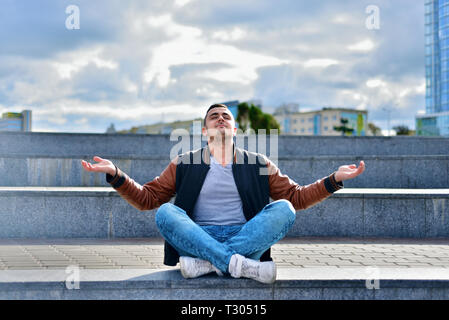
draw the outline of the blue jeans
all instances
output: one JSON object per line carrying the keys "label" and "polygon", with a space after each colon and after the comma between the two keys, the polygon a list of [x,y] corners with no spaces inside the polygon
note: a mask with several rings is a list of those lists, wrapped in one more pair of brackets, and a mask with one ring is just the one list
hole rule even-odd
{"label": "blue jeans", "polygon": [[265,206],[254,218],[242,225],[218,226],[201,226],[197,224],[188,216],[184,210],[170,203],[165,203],[158,209],[155,217],[157,226],[161,234],[169,244],[177,250],[180,256],[189,256],[209,261],[223,273],[227,273],[230,260],[232,255],[239,254],[248,258],[259,260],[262,254],[274,244],[284,237],[295,221],[296,211],[288,200],[277,200]]}

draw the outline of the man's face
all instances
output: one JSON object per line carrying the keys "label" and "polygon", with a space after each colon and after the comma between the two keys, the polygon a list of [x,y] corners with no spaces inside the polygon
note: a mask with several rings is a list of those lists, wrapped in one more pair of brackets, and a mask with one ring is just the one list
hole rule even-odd
{"label": "man's face", "polygon": [[205,126],[202,130],[203,135],[207,135],[210,137],[214,137],[218,135],[225,136],[234,136],[237,130],[235,126],[235,121],[233,116],[231,112],[226,108],[218,107],[210,110],[206,117]]}

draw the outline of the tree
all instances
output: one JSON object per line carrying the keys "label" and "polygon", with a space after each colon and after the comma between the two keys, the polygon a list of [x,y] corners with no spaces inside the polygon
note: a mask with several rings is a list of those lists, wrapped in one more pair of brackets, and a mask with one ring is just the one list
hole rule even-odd
{"label": "tree", "polygon": [[368,123],[368,129],[374,136],[378,136],[382,135],[381,129],[378,127],[373,123]]}
{"label": "tree", "polygon": [[238,105],[238,113],[236,121],[240,129],[245,131],[249,128],[253,129],[257,135],[259,129],[265,129],[268,135],[271,129],[275,129],[280,130],[280,125],[272,115],[262,112],[262,110],[253,104],[249,105],[245,102]]}
{"label": "tree", "polygon": [[348,122],[348,119],[342,118],[341,117],[340,123],[341,121],[341,126],[333,126],[334,130],[343,132],[342,133],[342,136],[352,134],[354,130],[354,129],[347,126]]}
{"label": "tree", "polygon": [[411,132],[407,125],[400,125],[398,126],[393,127],[393,131],[394,130],[396,131],[396,135],[410,135]]}
{"label": "tree", "polygon": [[247,103],[241,103],[239,104],[238,105],[238,113],[236,121],[238,125],[241,130],[246,131],[250,124],[249,115],[249,107]]}

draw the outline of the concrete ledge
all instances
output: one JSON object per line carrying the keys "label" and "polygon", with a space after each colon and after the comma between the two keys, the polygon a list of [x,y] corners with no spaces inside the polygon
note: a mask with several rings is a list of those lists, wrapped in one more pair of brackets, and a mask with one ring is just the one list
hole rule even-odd
{"label": "concrete ledge", "polygon": [[[449,155],[344,155],[315,155],[311,156],[279,154],[277,164],[281,171],[300,184],[308,184],[337,170],[339,166],[353,163],[357,164],[364,159],[367,168],[363,175],[356,179],[345,182],[347,188],[445,188],[449,186]],[[0,186],[108,186],[104,174],[88,172],[81,167],[81,160],[93,162],[92,157],[98,155],[111,161],[136,181],[142,184],[150,181],[164,170],[169,162],[169,153],[163,156],[158,154],[144,155],[115,155],[109,152],[99,152],[92,154],[87,153],[55,156],[42,156],[30,154],[16,155],[0,155],[0,172],[3,172]],[[378,174],[389,167],[389,175]]]}
{"label": "concrete ledge", "polygon": [[[99,152],[118,155],[146,155],[150,154],[166,156],[170,154],[170,149],[179,142],[179,137],[175,136],[172,142],[169,135],[127,134],[54,133],[40,132],[0,132],[0,155],[16,155],[28,153],[46,156],[56,156],[76,154],[95,154]],[[410,136],[376,137],[372,136],[360,137],[325,136],[297,136],[279,135],[278,140],[278,155],[287,155],[362,155],[446,155],[449,148],[449,139],[444,137],[424,137]],[[266,150],[269,150],[270,139],[266,137]],[[193,147],[193,137],[189,136],[190,146]],[[248,138],[244,137],[246,146]],[[201,145],[205,145],[205,141],[201,141]],[[258,136],[254,136],[257,142]]]}
{"label": "concrete ledge", "polygon": [[[147,211],[140,211],[131,206],[111,188],[95,188],[1,187],[0,195],[0,238],[85,238],[156,237],[160,236],[154,221],[155,210]],[[359,237],[428,238],[449,237],[449,189],[415,190],[401,189],[342,189],[324,201],[306,210],[298,211],[295,223],[287,236],[326,237]]]}
{"label": "concrete ledge", "polygon": [[37,271],[23,270],[0,271],[0,299],[148,299],[163,300],[167,299],[230,300],[297,300],[304,299],[313,300],[334,299],[338,300],[355,299],[449,299],[449,269],[445,268],[376,269],[377,274],[373,276],[372,269],[362,268],[343,268],[325,267],[327,268],[293,269],[278,269],[278,281],[271,285],[262,284],[250,279],[235,279],[210,275],[195,279],[184,279],[178,270],[131,269],[123,270],[80,270],[79,289],[68,289],[67,285],[73,285],[71,275],[62,270],[41,270]]}
{"label": "concrete ledge", "polygon": [[[25,187],[21,186],[17,187],[8,187],[0,186],[0,196],[22,195],[27,196],[70,196],[74,197],[81,196],[104,196],[121,197],[112,187],[49,187],[35,186]],[[331,196],[342,198],[348,197],[353,198],[370,198],[383,197],[387,196],[392,198],[396,197],[423,198],[433,198],[436,196],[441,196],[444,198],[449,198],[449,189],[407,189],[385,188],[344,188],[336,192]]]}
{"label": "concrete ledge", "polygon": [[[381,188],[445,188],[449,186],[449,139],[442,137],[346,137],[324,136],[288,136],[280,135],[276,147],[272,152],[270,148],[270,139],[266,138],[261,144],[267,147],[260,151],[270,157],[277,155],[280,169],[300,184],[308,184],[336,170],[339,166],[365,160],[368,168],[363,175],[347,183],[347,187],[356,188],[376,187]],[[0,132],[0,170],[3,174],[0,185],[5,186],[107,186],[104,175],[85,172],[81,167],[80,160],[90,160],[95,155],[110,159],[125,172],[138,182],[142,184],[153,179],[168,165],[171,149],[180,143],[177,136],[172,142],[169,135],[77,134],[68,133],[10,132]],[[188,151],[193,145],[193,137],[189,136]],[[379,174],[384,172],[385,168],[389,168],[389,175]],[[244,140],[247,146],[248,136]]]}

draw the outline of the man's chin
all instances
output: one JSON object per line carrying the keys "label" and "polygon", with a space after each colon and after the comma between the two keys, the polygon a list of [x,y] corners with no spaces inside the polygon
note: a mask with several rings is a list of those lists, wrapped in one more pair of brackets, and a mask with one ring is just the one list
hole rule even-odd
{"label": "man's chin", "polygon": [[215,138],[213,139],[218,139],[226,137],[232,137],[233,135],[232,131],[230,129],[224,128],[219,128],[215,129],[210,129],[208,130],[208,134],[209,136]]}

